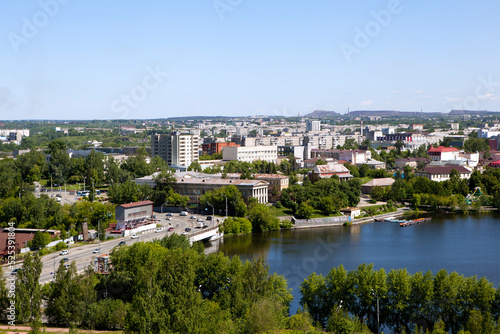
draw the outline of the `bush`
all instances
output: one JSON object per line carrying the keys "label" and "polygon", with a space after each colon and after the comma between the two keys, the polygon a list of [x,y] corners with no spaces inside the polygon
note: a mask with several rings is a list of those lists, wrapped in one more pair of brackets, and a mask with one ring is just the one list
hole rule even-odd
{"label": "bush", "polygon": [[232,234],[236,235],[245,234],[251,233],[252,229],[252,224],[248,219],[244,218],[228,218],[226,219],[225,219],[221,230],[225,233],[228,234]]}
{"label": "bush", "polygon": [[298,209],[297,211],[297,215],[299,218],[303,218],[308,219],[312,216],[314,208],[305,202],[304,202],[300,204]]}
{"label": "bush", "polygon": [[61,241],[55,245],[54,248],[55,251],[59,251],[65,249],[69,248],[67,247],[69,246],[62,241]]}
{"label": "bush", "polygon": [[309,314],[307,313],[298,313],[294,315],[293,315],[288,319],[287,328],[287,329],[296,330],[306,333],[315,329],[312,325],[312,320]]}
{"label": "bush", "polygon": [[283,207],[283,206],[280,201],[278,201],[274,203],[274,206],[279,209]]}

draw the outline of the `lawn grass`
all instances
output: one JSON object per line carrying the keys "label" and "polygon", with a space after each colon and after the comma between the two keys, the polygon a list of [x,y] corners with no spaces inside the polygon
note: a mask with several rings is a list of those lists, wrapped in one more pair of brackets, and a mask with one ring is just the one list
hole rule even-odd
{"label": "lawn grass", "polygon": [[365,176],[366,177],[359,178],[361,182],[361,184],[364,184],[372,180],[373,179],[374,179],[373,177]]}

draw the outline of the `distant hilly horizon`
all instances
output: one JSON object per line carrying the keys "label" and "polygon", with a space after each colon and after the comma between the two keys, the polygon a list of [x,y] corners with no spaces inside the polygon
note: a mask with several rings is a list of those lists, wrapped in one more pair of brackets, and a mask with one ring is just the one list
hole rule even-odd
{"label": "distant hilly horizon", "polygon": [[385,110],[354,110],[347,113],[342,114],[335,111],[320,110],[316,110],[308,114],[304,115],[304,117],[327,117],[350,116],[356,117],[361,116],[416,116],[421,114],[430,115],[434,114],[451,115],[464,115],[471,114],[478,115],[493,114],[500,113],[500,111],[476,110],[452,110],[448,113],[442,112],[431,112],[409,111]]}

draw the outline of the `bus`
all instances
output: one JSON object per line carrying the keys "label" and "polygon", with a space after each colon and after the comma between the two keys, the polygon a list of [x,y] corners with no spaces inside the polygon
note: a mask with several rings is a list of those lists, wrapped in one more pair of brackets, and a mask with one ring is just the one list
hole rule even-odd
{"label": "bus", "polygon": [[89,196],[90,192],[91,191],[77,191],[77,196]]}

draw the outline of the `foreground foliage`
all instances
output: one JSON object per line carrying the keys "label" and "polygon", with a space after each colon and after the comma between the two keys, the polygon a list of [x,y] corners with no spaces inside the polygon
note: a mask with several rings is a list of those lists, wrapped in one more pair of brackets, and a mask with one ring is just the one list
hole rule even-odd
{"label": "foreground foliage", "polygon": [[388,274],[382,269],[375,271],[372,265],[361,264],[356,270],[346,271],[342,265],[331,269],[328,275],[324,276],[313,273],[301,284],[301,305],[308,309],[313,319],[329,329],[341,332],[346,328],[352,330],[359,327],[359,322],[366,324],[372,332],[377,332],[377,297],[380,305],[380,327],[385,326],[396,332],[404,331],[411,332],[419,326],[424,330],[431,329],[442,321],[445,331],[455,333],[475,326],[476,330],[470,333],[492,333],[500,315],[500,288],[496,290],[486,278],[465,277],[454,272],[448,274],[444,269],[434,275],[430,272],[411,275],[405,269],[391,270]]}

